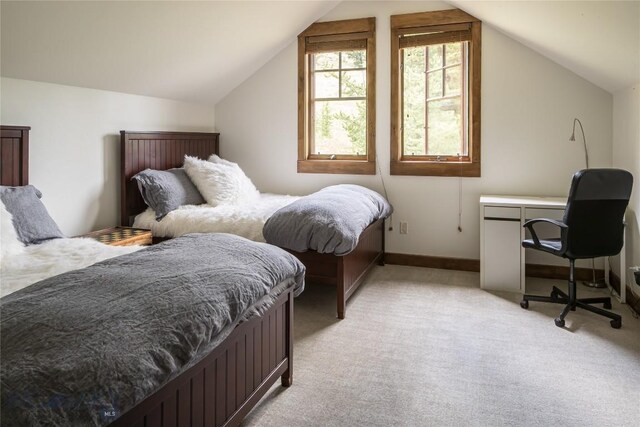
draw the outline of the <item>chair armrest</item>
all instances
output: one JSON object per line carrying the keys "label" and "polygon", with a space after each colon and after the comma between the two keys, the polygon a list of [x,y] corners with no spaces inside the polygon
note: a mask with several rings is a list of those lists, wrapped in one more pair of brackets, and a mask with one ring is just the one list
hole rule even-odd
{"label": "chair armrest", "polygon": [[536,223],[541,222],[545,222],[550,223],[557,226],[561,228],[568,228],[568,226],[564,223],[560,221],[547,218],[537,218],[526,221],[523,225],[523,226],[528,228],[531,229],[531,226]]}
{"label": "chair armrest", "polygon": [[[561,236],[564,237],[564,234],[568,226],[564,223],[560,221],[546,218],[536,218],[526,221],[523,225],[523,227],[527,228],[530,232],[536,246],[540,245],[539,239],[534,229],[533,225],[537,223],[543,222],[553,224],[561,229]],[[560,239],[564,241],[563,237]]]}

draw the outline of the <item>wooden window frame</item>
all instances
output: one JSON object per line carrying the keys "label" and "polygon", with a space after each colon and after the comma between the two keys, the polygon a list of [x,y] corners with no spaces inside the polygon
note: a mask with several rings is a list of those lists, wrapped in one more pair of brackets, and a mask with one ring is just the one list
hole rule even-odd
{"label": "wooden window frame", "polygon": [[[438,11],[397,15],[391,15],[391,151],[390,171],[393,175],[481,177],[481,21],[459,9]],[[433,156],[404,156],[402,142],[402,113],[401,58],[400,37],[407,34],[417,34],[432,31],[445,31],[437,35],[445,44],[448,40],[457,41],[447,36],[447,31],[469,37],[467,66],[468,70],[467,93],[462,94],[463,98],[467,96],[466,103],[468,108],[466,125],[468,146],[467,156],[441,156],[435,160]],[[430,34],[423,37],[434,37]]]}
{"label": "wooden window frame", "polygon": [[[297,169],[298,173],[366,174],[376,175],[375,131],[376,125],[375,97],[376,77],[375,17],[358,19],[314,23],[298,36],[298,154]],[[366,108],[367,114],[366,139],[367,154],[360,156],[337,155],[333,156],[314,154],[310,152],[313,124],[310,118],[311,109],[311,81],[310,74],[312,70],[310,61],[311,53],[342,51],[352,49],[359,49],[366,48]]]}

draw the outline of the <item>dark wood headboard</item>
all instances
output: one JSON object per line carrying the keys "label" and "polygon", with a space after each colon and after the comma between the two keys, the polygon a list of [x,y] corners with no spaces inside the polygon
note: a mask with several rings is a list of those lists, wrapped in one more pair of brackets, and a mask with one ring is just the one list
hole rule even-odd
{"label": "dark wood headboard", "polygon": [[29,135],[30,127],[20,126],[0,126],[0,185],[7,186],[18,186],[27,185],[29,180]]}
{"label": "dark wood headboard", "polygon": [[146,169],[165,170],[182,166],[185,154],[206,159],[212,154],[219,154],[219,133],[169,132],[141,132],[121,131],[121,225],[128,226],[132,224],[135,216],[146,209],[146,205],[140,194],[136,183],[131,181],[132,176]]}

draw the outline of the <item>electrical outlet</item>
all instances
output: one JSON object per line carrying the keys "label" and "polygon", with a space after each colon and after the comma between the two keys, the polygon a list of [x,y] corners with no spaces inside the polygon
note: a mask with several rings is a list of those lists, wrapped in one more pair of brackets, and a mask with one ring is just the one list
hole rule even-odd
{"label": "electrical outlet", "polygon": [[400,224],[400,234],[408,234],[408,223],[405,221],[401,221]]}

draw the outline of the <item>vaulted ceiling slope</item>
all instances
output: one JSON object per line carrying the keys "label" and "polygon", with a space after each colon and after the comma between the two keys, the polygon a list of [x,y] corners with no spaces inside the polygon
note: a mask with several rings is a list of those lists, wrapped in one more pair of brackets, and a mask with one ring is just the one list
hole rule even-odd
{"label": "vaulted ceiling slope", "polygon": [[[310,24],[323,16],[340,2],[327,0],[282,1],[136,2],[35,2],[2,0],[0,8],[1,21],[0,72],[2,76],[100,89],[214,105],[269,60]],[[609,92],[628,87],[640,80],[640,1],[487,1],[447,0],[451,5],[463,9]]]}
{"label": "vaulted ceiling slope", "polygon": [[337,1],[221,1],[199,2],[19,2],[1,1],[1,76],[158,97],[213,105],[268,61],[300,32],[335,6]]}
{"label": "vaulted ceiling slope", "polygon": [[612,93],[618,90],[629,87],[640,80],[640,1],[489,1],[447,0],[451,5],[462,9],[503,32],[514,39],[535,50],[591,82]]}

